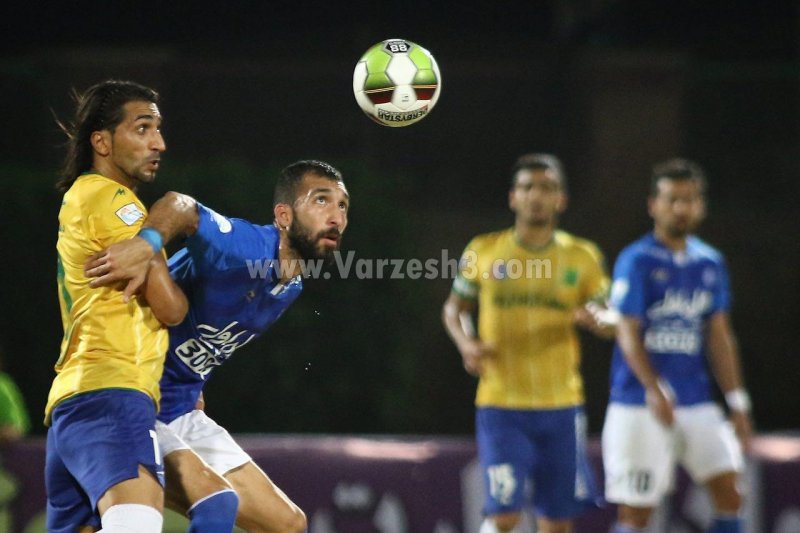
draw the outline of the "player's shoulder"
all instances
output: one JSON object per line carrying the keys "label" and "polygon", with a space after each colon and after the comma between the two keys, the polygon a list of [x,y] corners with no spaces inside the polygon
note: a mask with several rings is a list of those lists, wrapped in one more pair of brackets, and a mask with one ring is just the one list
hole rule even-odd
{"label": "player's shoulder", "polygon": [[581,255],[588,255],[594,258],[601,257],[602,253],[600,248],[595,242],[583,237],[580,237],[563,230],[555,230],[554,239],[558,245],[575,253]]}
{"label": "player's shoulder", "polygon": [[513,229],[511,228],[504,229],[480,234],[473,237],[467,246],[470,250],[476,251],[483,251],[492,249],[498,245],[503,243],[513,236]]}
{"label": "player's shoulder", "polygon": [[73,205],[86,209],[90,209],[99,206],[106,207],[114,204],[139,203],[138,199],[133,191],[117,182],[98,174],[85,174],[78,177],[65,195],[65,201]]}
{"label": "player's shoulder", "polygon": [[626,245],[617,256],[616,265],[639,265],[653,262],[666,261],[671,261],[671,253],[662,245],[655,238],[651,232]]}
{"label": "player's shoulder", "polygon": [[690,236],[687,240],[687,246],[691,254],[697,258],[715,263],[724,263],[724,256],[721,251],[697,236]]}

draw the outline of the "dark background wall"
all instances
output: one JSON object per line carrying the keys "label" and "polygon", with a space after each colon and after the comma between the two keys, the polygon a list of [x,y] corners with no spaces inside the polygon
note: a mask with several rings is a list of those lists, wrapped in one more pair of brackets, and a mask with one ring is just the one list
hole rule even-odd
{"label": "dark background wall", "polygon": [[[7,8],[0,58],[0,99],[4,120],[0,141],[3,252],[0,256],[0,343],[5,346],[7,370],[19,381],[35,420],[43,408],[61,335],[55,287],[54,249],[59,198],[53,189],[63,142],[52,116],[69,119],[71,87],[82,90],[105,77],[131,78],[161,91],[168,151],[156,185],[141,192],[149,203],[169,188],[189,193],[223,213],[270,223],[272,182],[279,168],[299,158],[323,158],[342,169],[354,201],[344,248],[363,258],[440,258],[443,250],[455,258],[472,235],[512,224],[506,205],[508,169],[518,154],[550,150],[563,158],[570,178],[571,203],[562,227],[598,242],[611,264],[623,246],[650,228],[644,205],[649,168],[654,161],[677,154],[695,158],[705,166],[711,182],[709,218],[699,233],[727,253],[735,298],[733,317],[761,431],[795,429],[800,423],[797,297],[800,293],[797,209],[800,142],[800,72],[797,4],[787,0],[730,2],[726,8],[703,7],[689,1],[552,0],[539,2],[395,3],[193,2],[191,9],[169,4],[65,2]],[[471,433],[473,384],[439,323],[439,312],[452,280],[358,280],[309,281],[303,298],[264,337],[241,350],[207,386],[208,411],[232,431],[246,432]],[[421,123],[400,130],[378,127],[360,113],[352,96],[351,77],[356,60],[374,42],[399,35],[431,49],[443,73],[442,97],[433,113]],[[585,337],[584,364],[591,431],[599,432],[607,397],[608,343]]]}

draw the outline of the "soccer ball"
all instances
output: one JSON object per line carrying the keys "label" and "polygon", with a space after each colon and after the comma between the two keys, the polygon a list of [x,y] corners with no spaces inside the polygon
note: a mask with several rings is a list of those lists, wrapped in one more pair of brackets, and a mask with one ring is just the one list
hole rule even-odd
{"label": "soccer ball", "polygon": [[429,51],[415,43],[404,39],[389,39],[374,45],[367,50],[356,65],[353,78],[353,88],[356,100],[363,111],[377,123],[391,127],[407,126],[423,119],[433,108],[439,97],[441,89],[441,77],[437,63]]}

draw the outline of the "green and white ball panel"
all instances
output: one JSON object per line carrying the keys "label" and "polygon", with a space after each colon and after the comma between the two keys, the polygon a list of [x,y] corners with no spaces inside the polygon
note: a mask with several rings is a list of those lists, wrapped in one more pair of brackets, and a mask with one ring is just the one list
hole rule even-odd
{"label": "green and white ball panel", "polygon": [[410,41],[399,39],[389,39],[370,47],[355,67],[353,81],[353,88],[356,101],[365,113],[378,123],[393,127],[405,126],[418,121],[425,117],[436,103],[440,92],[441,82],[438,66],[432,55],[422,47]]}

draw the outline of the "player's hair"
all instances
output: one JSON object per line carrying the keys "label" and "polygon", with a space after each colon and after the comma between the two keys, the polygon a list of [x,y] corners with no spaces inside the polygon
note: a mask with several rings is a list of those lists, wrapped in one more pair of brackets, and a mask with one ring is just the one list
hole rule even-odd
{"label": "player's hair", "polygon": [[655,164],[652,169],[650,184],[650,196],[654,198],[658,195],[658,182],[662,179],[675,180],[680,181],[689,180],[697,182],[700,189],[701,194],[705,194],[707,187],[707,182],[705,174],[701,166],[692,160],[676,157]]}
{"label": "player's hair", "polygon": [[342,176],[339,170],[338,170],[328,163],[316,160],[302,160],[291,164],[283,169],[279,176],[275,187],[274,194],[273,207],[278,204],[284,204],[293,205],[296,199],[303,179],[307,174],[311,174],[338,182],[342,182]]}
{"label": "player's hair", "polygon": [[158,104],[160,99],[159,94],[152,89],[131,81],[107,80],[94,85],[81,94],[73,90],[72,95],[76,105],[74,121],[67,124],[57,121],[58,126],[67,136],[67,151],[56,188],[64,192],[72,185],[79,175],[90,170],[93,164],[93,148],[91,144],[91,136],[93,132],[107,130],[112,133],[124,118],[123,106],[132,101],[142,101]]}
{"label": "player's hair", "polygon": [[531,153],[520,156],[513,165],[511,171],[511,190],[516,186],[517,179],[517,175],[520,170],[553,170],[558,177],[561,190],[566,192],[567,188],[567,178],[560,160],[555,155],[544,153]]}

